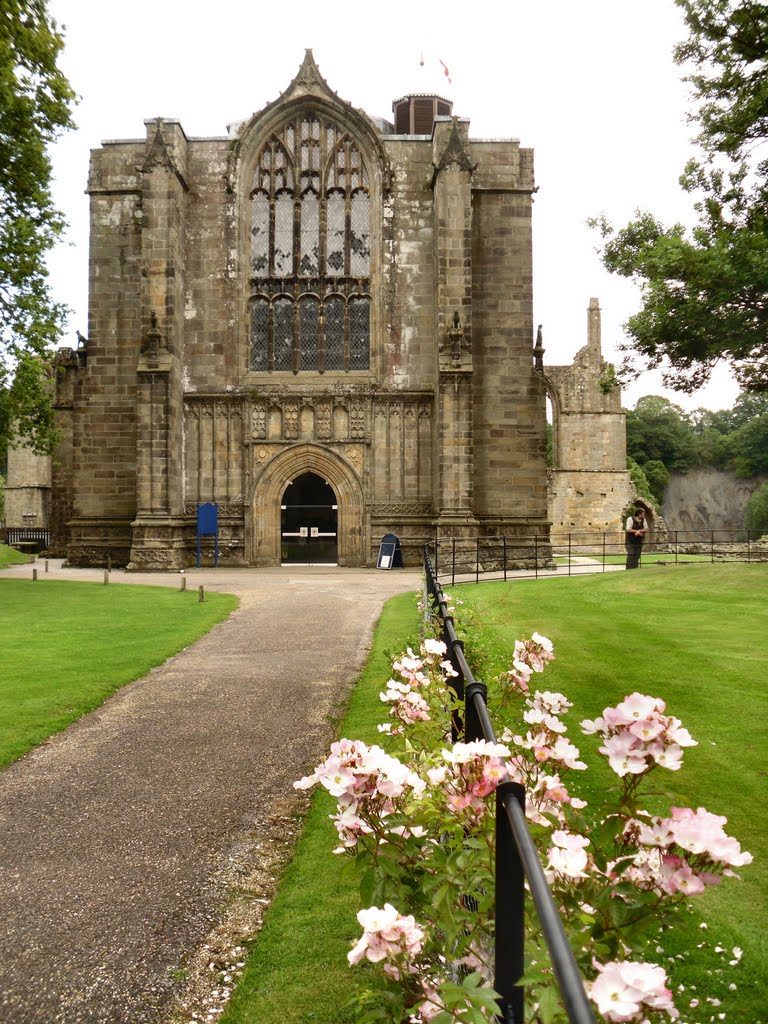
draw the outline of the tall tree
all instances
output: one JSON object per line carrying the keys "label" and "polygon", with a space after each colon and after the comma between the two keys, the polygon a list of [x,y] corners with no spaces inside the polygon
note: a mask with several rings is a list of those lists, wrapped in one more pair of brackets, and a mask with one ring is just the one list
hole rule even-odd
{"label": "tall tree", "polygon": [[50,448],[54,431],[50,389],[46,383],[52,349],[61,332],[66,309],[52,301],[47,280],[46,256],[63,230],[63,221],[51,198],[51,164],[47,148],[64,130],[73,127],[71,112],[75,99],[71,86],[56,64],[64,41],[48,12],[45,0],[3,0],[0,12],[0,439],[18,433],[28,437],[39,451]]}
{"label": "tall tree", "polygon": [[638,211],[634,220],[618,231],[603,217],[594,222],[604,236],[603,261],[608,270],[637,281],[642,291],[643,307],[625,324],[629,339],[623,373],[661,366],[667,386],[690,393],[707,381],[716,363],[727,363],[744,389],[768,392],[768,161],[763,147],[768,137],[768,5],[750,0],[676,0],[684,15],[690,37],[675,49],[675,61],[687,68],[696,106],[690,119],[698,125],[702,158],[689,162],[681,179],[682,188],[696,197],[697,224],[689,231],[681,223],[667,227],[650,213]]}
{"label": "tall tree", "polygon": [[692,465],[694,453],[693,433],[689,420],[683,409],[660,396],[645,396],[637,400],[634,410],[626,410],[627,454],[645,468],[648,462],[660,462],[669,470],[684,471]]}

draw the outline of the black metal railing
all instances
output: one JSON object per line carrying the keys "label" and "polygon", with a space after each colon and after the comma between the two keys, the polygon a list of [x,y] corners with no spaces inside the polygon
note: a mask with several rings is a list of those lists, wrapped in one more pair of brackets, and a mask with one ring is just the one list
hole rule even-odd
{"label": "black metal railing", "polygon": [[9,527],[0,531],[0,542],[4,543],[9,546],[15,546],[38,552],[45,550],[48,546],[50,541],[50,531],[44,528],[28,527],[17,528]]}
{"label": "black metal railing", "polygon": [[[594,1024],[595,1018],[577,965],[527,825],[525,814],[525,789],[520,783],[504,782],[496,789],[495,947],[493,986],[501,998],[498,1020],[506,1024],[524,1024],[524,989],[518,983],[524,972],[524,908],[526,879],[542,928],[566,1013],[571,1024]],[[468,663],[444,594],[433,569],[429,548],[424,548],[424,566],[432,614],[438,617],[449,660],[458,674],[451,682],[459,701],[463,703],[463,718],[454,716],[454,740],[461,734],[467,742],[480,739],[497,742],[488,710],[486,685],[475,679]]]}
{"label": "black metal railing", "polygon": [[[435,574],[442,582],[465,582],[560,575],[568,576],[607,571],[623,566],[626,557],[624,532],[618,531],[598,531],[566,532],[553,530],[549,539],[538,535],[507,537],[477,537],[471,540],[451,539],[439,542],[435,547]],[[683,564],[693,556],[698,560],[748,562],[768,560],[768,545],[759,542],[759,537],[746,531],[711,530],[707,531],[675,531],[649,536],[642,551],[641,562]]]}

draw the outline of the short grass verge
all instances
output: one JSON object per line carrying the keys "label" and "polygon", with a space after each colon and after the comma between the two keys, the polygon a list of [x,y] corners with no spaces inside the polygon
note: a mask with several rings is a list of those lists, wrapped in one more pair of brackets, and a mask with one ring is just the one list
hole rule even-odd
{"label": "short grass verge", "polygon": [[[709,563],[725,561],[732,561],[745,562],[745,556],[736,557],[727,554],[717,555],[714,559],[708,554],[691,554],[663,552],[644,552],[641,557],[641,565],[650,566],[657,564],[667,564]],[[575,550],[570,558],[567,554],[555,555],[554,560],[558,565],[579,564],[576,560],[582,558],[590,558],[607,565],[624,565],[626,561],[626,553],[604,553],[599,550],[592,552],[587,551]]]}
{"label": "short grass verge", "polygon": [[[730,1024],[765,1024],[764,978],[768,976],[768,945],[763,924],[768,877],[765,855],[765,828],[766,676],[765,609],[768,598],[768,567],[757,565],[694,565],[569,579],[525,580],[456,587],[450,592],[476,611],[480,627],[469,653],[487,679],[507,662],[514,638],[538,630],[554,639],[557,658],[543,679],[547,688],[562,690],[575,703],[570,715],[570,733],[593,768],[592,793],[610,780],[592,739],[579,735],[578,722],[635,690],[664,697],[669,712],[681,718],[700,744],[686,752],[683,772],[663,775],[664,800],[727,815],[731,832],[755,855],[755,864],[743,870],[743,882],[732,881],[694,901],[685,925],[675,929],[666,966],[685,991],[675,993],[685,1024],[707,1024],[724,1018]],[[354,983],[345,956],[360,931],[354,917],[359,905],[354,877],[342,870],[345,861],[330,854],[336,834],[328,818],[334,803],[321,792],[315,795],[296,857],[287,870],[263,930],[253,945],[246,972],[221,1020],[225,1024],[300,1024],[352,1024],[355,1016],[342,1008]],[[418,627],[412,595],[404,595],[388,602],[378,629],[373,650],[340,733],[372,742],[382,716],[378,693],[389,674],[389,655],[400,651]],[[745,950],[740,964],[730,966],[734,946]],[[700,1007],[689,1010],[690,999],[700,999]]]}
{"label": "short grass verge", "polygon": [[22,552],[17,549],[4,544],[0,544],[0,569],[4,568],[10,565],[14,565],[26,563],[34,561],[34,556]]}
{"label": "short grass verge", "polygon": [[233,595],[209,594],[201,604],[196,592],[183,592],[170,588],[133,585],[112,585],[44,580],[0,579],[0,757],[2,768],[100,704],[118,688],[138,678],[184,648],[229,615],[238,602]]}

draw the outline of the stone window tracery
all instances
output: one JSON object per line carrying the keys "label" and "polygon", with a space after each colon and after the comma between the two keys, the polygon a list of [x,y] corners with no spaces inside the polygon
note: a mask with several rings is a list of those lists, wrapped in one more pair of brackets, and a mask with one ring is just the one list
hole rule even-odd
{"label": "stone window tracery", "polygon": [[370,369],[370,208],[368,172],[354,137],[324,116],[304,111],[287,120],[264,144],[258,156],[251,192],[250,313],[250,370],[255,371],[342,371]]}

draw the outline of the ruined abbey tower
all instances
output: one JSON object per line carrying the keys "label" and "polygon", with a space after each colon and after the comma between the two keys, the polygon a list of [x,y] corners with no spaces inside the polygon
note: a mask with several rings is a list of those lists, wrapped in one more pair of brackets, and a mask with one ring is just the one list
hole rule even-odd
{"label": "ruined abbey tower", "polygon": [[54,531],[71,564],[128,564],[136,568],[179,568],[194,561],[198,504],[217,504],[221,558],[226,564],[267,565],[294,560],[373,565],[382,534],[395,532],[411,565],[424,541],[481,536],[548,537],[546,454],[546,384],[533,359],[531,232],[533,153],[514,140],[471,140],[468,119],[454,116],[451,103],[438,95],[408,94],[393,102],[393,123],[371,118],[334,94],[309,53],[285,92],[223,138],[190,138],[175,120],[148,120],[144,139],[106,142],[92,153],[88,189],[91,205],[89,331],[85,349],[60,351],[56,372],[59,417],[64,436],[53,481]]}
{"label": "ruined abbey tower", "polygon": [[601,348],[601,314],[597,298],[592,298],[587,313],[587,343],[576,355],[572,365],[564,366],[546,366],[543,371],[552,407],[553,444],[553,467],[550,473],[550,511],[552,540],[556,543],[570,533],[622,533],[623,515],[635,495],[627,468],[625,412],[621,408],[621,393],[611,365],[603,359]]}

